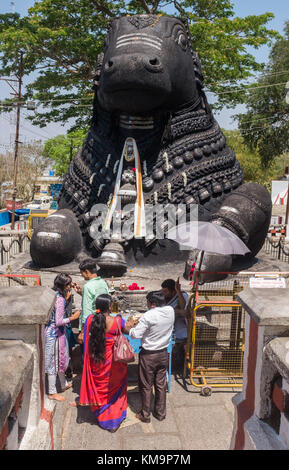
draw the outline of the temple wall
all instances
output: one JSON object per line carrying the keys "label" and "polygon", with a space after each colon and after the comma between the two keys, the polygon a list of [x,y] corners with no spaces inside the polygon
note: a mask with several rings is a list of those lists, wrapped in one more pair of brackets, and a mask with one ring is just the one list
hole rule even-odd
{"label": "temple wall", "polygon": [[55,407],[55,403],[49,400],[45,394],[45,385],[43,339],[45,324],[48,320],[55,301],[55,292],[46,287],[30,287],[19,286],[7,288],[0,287],[0,410],[0,449],[14,450],[19,449],[29,450],[46,449],[54,449],[53,415]]}
{"label": "temple wall", "polygon": [[242,391],[232,399],[235,406],[235,421],[231,444],[231,450],[284,450],[289,449],[289,313],[288,309],[289,301],[289,289],[247,289],[239,294],[238,299],[246,310],[245,335],[244,378]]}

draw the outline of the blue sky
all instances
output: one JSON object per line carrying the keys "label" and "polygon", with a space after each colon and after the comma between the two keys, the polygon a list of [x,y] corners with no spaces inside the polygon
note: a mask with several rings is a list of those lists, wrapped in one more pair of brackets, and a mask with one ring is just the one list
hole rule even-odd
{"label": "blue sky", "polygon": [[[234,0],[234,5],[235,15],[242,17],[250,15],[258,15],[267,12],[272,12],[275,17],[268,25],[271,29],[275,29],[283,34],[284,22],[289,20],[289,8],[286,0]],[[61,133],[65,133],[68,126],[62,126],[59,124],[51,124],[45,128],[39,128],[30,124],[22,114],[21,127],[21,134],[22,140],[27,139],[47,139]],[[221,126],[227,129],[232,129],[237,127],[232,118],[234,114],[242,112],[246,109],[243,105],[233,109],[224,109],[215,116]],[[0,115],[0,144],[10,144],[10,136],[15,130],[15,124],[10,122],[10,118],[7,114],[4,116]],[[15,10],[22,16],[27,13],[27,9],[35,3],[34,0],[14,0]],[[266,45],[257,50],[251,48],[250,53],[256,57],[259,62],[267,62],[269,50]],[[11,0],[1,0],[0,7],[0,13],[6,13],[11,11]],[[1,82],[0,85],[0,100],[8,96],[10,92],[9,86]],[[26,110],[23,114],[27,114]],[[0,145],[0,151],[2,150]]]}

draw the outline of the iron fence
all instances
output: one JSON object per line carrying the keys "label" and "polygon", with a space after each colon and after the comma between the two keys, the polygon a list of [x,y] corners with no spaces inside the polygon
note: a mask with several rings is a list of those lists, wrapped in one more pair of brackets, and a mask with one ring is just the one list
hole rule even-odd
{"label": "iron fence", "polygon": [[3,265],[9,263],[11,258],[21,253],[28,253],[30,245],[30,240],[27,233],[18,234],[14,235],[9,235],[5,233],[1,236],[0,241],[0,265]]}
{"label": "iron fence", "polygon": [[40,275],[27,274],[18,274],[14,273],[16,274],[0,274],[0,287],[7,287],[20,286],[41,286],[41,279]]}
{"label": "iron fence", "polygon": [[281,261],[285,262],[289,262],[289,245],[286,245],[285,240],[283,237],[270,237],[268,236],[265,241],[264,248],[266,253]]}

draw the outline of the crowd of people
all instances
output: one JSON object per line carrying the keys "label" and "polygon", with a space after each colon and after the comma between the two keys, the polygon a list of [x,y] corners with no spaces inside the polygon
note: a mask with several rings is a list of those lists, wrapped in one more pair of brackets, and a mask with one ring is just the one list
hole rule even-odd
{"label": "crowd of people", "polygon": [[[151,418],[151,400],[153,386],[155,395],[153,416],[162,422],[166,416],[166,375],[168,367],[168,349],[173,331],[175,336],[175,356],[178,363],[183,365],[184,343],[187,333],[187,314],[188,296],[181,288],[179,281],[168,279],[163,282],[159,291],[148,292],[147,298],[147,310],[138,320],[130,319],[126,321],[119,315],[112,315],[112,301],[106,281],[98,275],[95,260],[88,259],[79,264],[80,273],[86,282],[83,287],[72,281],[71,276],[63,273],[56,275],[53,288],[56,292],[56,301],[48,324],[45,329],[45,372],[47,376],[47,394],[50,399],[60,401],[66,400],[62,393],[73,385],[67,380],[70,358],[70,352],[76,341],[80,344],[82,372],[80,395],[70,406],[89,406],[100,427],[110,432],[114,432],[119,428],[127,413],[127,364],[114,360],[115,338],[120,334],[125,334],[132,338],[141,340],[141,347],[138,370],[139,388],[142,406],[136,416],[142,422],[149,423]],[[81,309],[70,315],[72,290],[82,296]],[[76,340],[70,324],[79,318],[79,333]]]}

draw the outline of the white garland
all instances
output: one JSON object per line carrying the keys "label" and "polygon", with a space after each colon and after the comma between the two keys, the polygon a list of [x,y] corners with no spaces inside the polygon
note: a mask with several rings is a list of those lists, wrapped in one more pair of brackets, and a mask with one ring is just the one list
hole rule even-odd
{"label": "white garland", "polygon": [[169,171],[169,167],[168,156],[167,152],[164,152],[163,156],[165,160],[166,170],[167,173]]}
{"label": "white garland", "polygon": [[104,186],[105,188],[105,184],[101,184],[99,188],[97,197],[99,197],[101,192],[103,188]]}
{"label": "white garland", "polygon": [[105,166],[107,169],[110,161],[111,155],[111,154],[108,154]]}
{"label": "white garland", "polygon": [[117,160],[114,166],[113,171],[114,175],[116,173],[117,167],[119,163],[119,160]]}
{"label": "white garland", "polygon": [[97,174],[95,173],[94,172],[90,178],[90,184],[92,184],[94,176]]}
{"label": "white garland", "polygon": [[171,200],[171,183],[169,183],[167,184],[168,192],[168,199]]}
{"label": "white garland", "polygon": [[158,193],[156,192],[154,192],[154,201],[156,205],[158,201]]}
{"label": "white garland", "polygon": [[147,164],[145,159],[143,163],[143,168],[144,176],[147,176]]}
{"label": "white garland", "polygon": [[187,176],[186,172],[182,172],[183,177],[184,181],[184,187],[186,187],[187,183]]}
{"label": "white garland", "polygon": [[112,193],[111,193],[108,200],[107,205],[109,207],[111,203],[112,197],[113,196]]}

